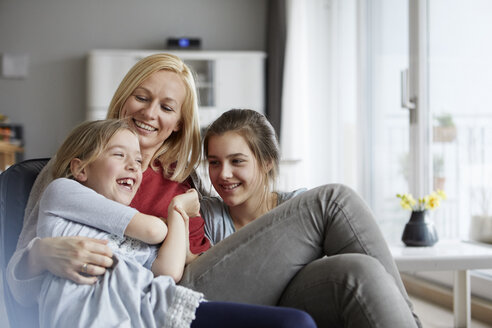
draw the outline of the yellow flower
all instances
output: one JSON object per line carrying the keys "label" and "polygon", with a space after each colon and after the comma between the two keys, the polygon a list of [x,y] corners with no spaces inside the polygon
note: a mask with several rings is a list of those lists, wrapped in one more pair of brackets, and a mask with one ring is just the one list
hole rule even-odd
{"label": "yellow flower", "polygon": [[426,209],[430,209],[432,210],[438,207],[439,207],[441,198],[436,192],[432,192],[427,198],[427,200],[425,203],[425,207]]}
{"label": "yellow flower", "polygon": [[416,201],[411,194],[408,194],[406,195],[409,203],[412,207],[416,205]]}
{"label": "yellow flower", "polygon": [[402,195],[397,193],[396,197],[400,199],[400,204],[403,209],[415,211],[432,210],[438,208],[441,200],[445,200],[447,197],[444,191],[440,190],[436,190],[430,194],[420,198],[416,201],[411,194],[407,193]]}
{"label": "yellow flower", "polygon": [[406,210],[412,210],[412,208],[409,204],[409,203],[403,200],[401,200],[400,203],[401,207]]}
{"label": "yellow flower", "polygon": [[404,195],[397,194],[397,197],[401,199],[400,202],[401,207],[408,210],[412,210],[412,207],[417,203],[411,194],[402,194]]}

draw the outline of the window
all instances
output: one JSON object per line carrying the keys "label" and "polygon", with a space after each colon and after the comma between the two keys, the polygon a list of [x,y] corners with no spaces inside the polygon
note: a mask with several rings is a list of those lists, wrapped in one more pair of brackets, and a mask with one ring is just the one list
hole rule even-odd
{"label": "window", "polygon": [[[431,145],[433,164],[433,185],[447,191],[449,200],[435,216],[435,221],[439,231],[443,237],[455,237],[468,238],[469,228],[478,228],[476,219],[471,226],[471,221],[474,216],[492,216],[492,106],[488,101],[492,87],[492,45],[489,38],[492,33],[492,2],[484,0],[460,1],[428,0],[429,22],[429,53],[428,57],[429,77],[429,108],[432,126]],[[488,227],[492,235],[492,220]]]}
{"label": "window", "polygon": [[[370,86],[366,105],[371,117],[370,124],[371,137],[366,145],[372,150],[366,153],[372,172],[369,190],[371,195],[364,195],[370,202],[389,242],[398,242],[404,225],[410,214],[400,209],[395,194],[410,191],[415,194],[426,193],[437,188],[445,190],[449,198],[433,215],[440,238],[468,238],[472,217],[492,215],[492,106],[488,102],[488,95],[492,89],[492,45],[489,41],[492,30],[492,2],[485,0],[461,1],[440,0],[412,1],[411,5],[406,1],[376,0],[369,3],[367,10],[366,42],[369,50],[366,58],[367,76]],[[410,97],[416,94],[419,119],[410,124],[411,115],[401,107],[401,71],[409,68]],[[411,39],[413,44],[409,42],[409,31],[415,31]],[[415,65],[415,57],[420,61]]]}
{"label": "window", "polygon": [[366,83],[366,100],[361,101],[363,119],[359,120],[363,124],[367,125],[368,137],[364,139],[364,162],[368,168],[362,175],[364,177],[363,196],[369,202],[388,241],[394,243],[400,240],[404,225],[410,215],[401,210],[395,195],[409,190],[410,173],[411,166],[409,150],[409,111],[401,108],[400,87],[400,72],[408,67],[409,60],[408,23],[408,5],[407,1],[378,0],[369,2],[366,9],[366,29],[363,25],[360,29],[367,48],[361,59],[365,68],[366,75],[363,79]]}
{"label": "window", "polygon": [[[435,189],[444,189],[449,197],[432,215],[440,239],[453,238],[470,239],[470,234],[476,239],[492,241],[492,105],[487,101],[492,87],[492,44],[489,39],[492,34],[492,2],[487,0],[411,0],[407,1],[375,0],[367,2],[364,12],[365,21],[359,31],[368,54],[360,53],[365,73],[363,79],[368,86],[360,109],[369,133],[363,144],[366,175],[361,191],[373,210],[386,238],[389,243],[400,243],[403,228],[409,217],[409,213],[401,209],[395,195],[407,191],[419,196]],[[472,293],[488,299],[492,299],[492,270],[481,270],[471,274]],[[402,109],[402,96],[401,72],[408,69],[409,98],[416,104],[416,109]],[[452,276],[442,272],[418,274],[439,283],[452,284]]]}
{"label": "window", "polygon": [[[467,238],[473,216],[481,217],[492,214],[492,105],[488,105],[487,96],[492,87],[492,45],[489,41],[492,30],[492,2],[488,0],[378,0],[366,1],[344,0],[320,0],[312,1],[290,0],[288,20],[288,35],[282,121],[282,130],[294,133],[283,133],[281,142],[284,157],[293,161],[295,167],[285,188],[310,187],[339,181],[357,189],[373,210],[387,240],[391,243],[399,242],[410,213],[400,208],[396,193],[412,192],[416,196],[422,196],[437,188],[444,189],[450,198],[432,214],[440,238]],[[402,89],[402,80],[407,81],[409,98],[417,107],[411,110],[402,108]],[[402,78],[402,71],[407,71],[408,81]]]}

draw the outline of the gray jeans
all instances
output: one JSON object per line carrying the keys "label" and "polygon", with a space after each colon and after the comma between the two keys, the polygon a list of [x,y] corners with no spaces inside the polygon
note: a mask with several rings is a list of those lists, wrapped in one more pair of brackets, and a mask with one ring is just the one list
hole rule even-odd
{"label": "gray jeans", "polygon": [[222,241],[187,266],[180,284],[204,293],[208,300],[241,302],[256,304],[289,306],[305,310],[312,315],[319,327],[412,327],[421,326],[417,316],[412,313],[412,307],[390,252],[369,208],[355,192],[343,185],[331,184],[310,190],[282,204]]}

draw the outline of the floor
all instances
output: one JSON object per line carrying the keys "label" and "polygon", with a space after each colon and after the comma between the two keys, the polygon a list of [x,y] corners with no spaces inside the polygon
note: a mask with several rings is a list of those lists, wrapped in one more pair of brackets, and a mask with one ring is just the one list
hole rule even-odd
{"label": "floor", "polygon": [[[411,297],[415,307],[415,311],[422,321],[424,328],[449,328],[453,327],[453,317],[452,312],[448,310],[414,297]],[[9,328],[5,311],[3,299],[3,286],[0,274],[0,328]],[[484,323],[473,320],[470,328],[492,328],[492,324],[488,325]]]}
{"label": "floor", "polygon": [[[411,299],[414,305],[415,312],[421,320],[424,328],[453,328],[453,313],[449,310],[436,305],[430,303],[421,299],[411,296]],[[492,324],[487,324],[474,320],[472,320],[470,328],[492,328]]]}

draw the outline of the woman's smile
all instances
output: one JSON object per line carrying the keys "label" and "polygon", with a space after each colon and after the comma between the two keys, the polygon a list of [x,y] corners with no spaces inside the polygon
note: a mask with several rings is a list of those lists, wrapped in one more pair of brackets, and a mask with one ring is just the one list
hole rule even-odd
{"label": "woman's smile", "polygon": [[135,120],[137,119],[132,119],[137,129],[143,129],[141,130],[152,132],[157,131],[157,128],[154,127],[141,121]]}

